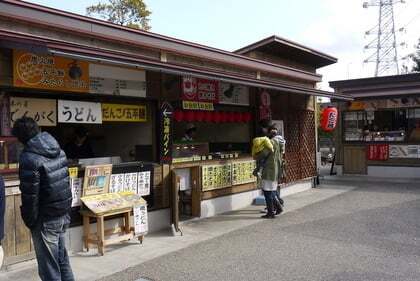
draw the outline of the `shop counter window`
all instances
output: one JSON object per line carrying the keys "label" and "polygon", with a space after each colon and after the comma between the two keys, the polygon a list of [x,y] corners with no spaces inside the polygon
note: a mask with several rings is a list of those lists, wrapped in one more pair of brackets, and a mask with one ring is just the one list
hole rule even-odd
{"label": "shop counter window", "polygon": [[344,112],[344,118],[343,122],[344,128],[344,141],[383,142],[420,142],[420,108],[398,108],[396,109],[390,109],[363,111]]}
{"label": "shop counter window", "polygon": [[10,137],[0,137],[0,174],[6,174],[17,173],[18,169],[19,156],[23,148],[16,138]]}

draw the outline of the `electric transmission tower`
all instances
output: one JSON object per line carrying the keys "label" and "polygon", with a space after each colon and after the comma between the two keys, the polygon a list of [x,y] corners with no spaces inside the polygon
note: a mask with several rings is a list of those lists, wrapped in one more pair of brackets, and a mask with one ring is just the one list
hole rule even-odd
{"label": "electric transmission tower", "polygon": [[365,49],[372,49],[376,50],[363,62],[368,63],[372,62],[376,63],[375,72],[375,76],[395,74],[399,74],[399,72],[396,32],[394,18],[394,5],[398,3],[405,3],[404,0],[371,0],[368,2],[364,2],[362,7],[366,8],[374,6],[379,8],[379,13],[378,24],[364,34],[369,35],[373,35],[374,39],[365,46]]}

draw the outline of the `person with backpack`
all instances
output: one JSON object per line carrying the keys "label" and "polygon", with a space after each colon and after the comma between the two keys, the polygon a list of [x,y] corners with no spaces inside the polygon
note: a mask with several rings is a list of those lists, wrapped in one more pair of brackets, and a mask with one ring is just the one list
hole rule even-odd
{"label": "person with backpack", "polygon": [[257,167],[254,173],[258,178],[259,185],[263,191],[267,208],[267,213],[261,218],[271,219],[275,218],[275,215],[280,214],[283,210],[283,209],[277,197],[278,180],[280,176],[281,168],[281,148],[279,142],[273,139],[276,127],[269,126],[267,133],[267,137],[257,138],[253,139],[253,156],[257,163]]}

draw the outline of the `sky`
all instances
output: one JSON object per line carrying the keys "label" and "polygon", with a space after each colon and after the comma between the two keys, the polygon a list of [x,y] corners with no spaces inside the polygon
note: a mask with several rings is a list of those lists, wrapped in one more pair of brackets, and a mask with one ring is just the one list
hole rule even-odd
{"label": "sky", "polygon": [[[152,13],[151,18],[152,33],[153,32],[230,51],[238,49],[244,46],[272,35],[276,35],[296,42],[338,58],[338,63],[317,70],[323,75],[323,81],[319,87],[328,91],[328,81],[369,77],[374,75],[374,64],[364,64],[363,62],[374,50],[364,50],[364,46],[374,38],[365,36],[365,32],[377,24],[379,7],[362,8],[364,0],[179,0],[175,1],[165,0],[145,0],[146,4]],[[398,51],[400,59],[415,51],[414,47],[420,37],[420,0],[405,0],[405,4],[397,3],[394,12],[397,31],[400,27],[405,27],[404,31],[397,33]],[[98,3],[100,0],[31,0],[31,2],[80,14],[85,14],[85,8],[90,5]],[[400,46],[401,42],[406,45]]]}

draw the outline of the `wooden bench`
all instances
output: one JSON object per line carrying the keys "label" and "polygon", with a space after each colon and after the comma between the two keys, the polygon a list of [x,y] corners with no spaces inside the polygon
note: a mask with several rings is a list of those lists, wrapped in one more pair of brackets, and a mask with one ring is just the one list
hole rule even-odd
{"label": "wooden bench", "polygon": [[[111,211],[106,213],[100,214],[96,214],[88,210],[81,210],[80,212],[83,218],[83,236],[84,246],[87,251],[89,251],[89,244],[97,245],[99,255],[103,256],[105,252],[105,246],[115,244],[135,238],[134,227],[132,227],[130,219],[130,215],[132,211],[132,207],[123,209]],[[104,222],[107,217],[115,216],[118,215],[124,215],[121,217],[123,225],[119,227],[115,227],[112,229],[105,230]],[[95,218],[97,223],[97,229],[96,233],[90,233],[90,218]],[[141,235],[137,237],[141,244],[145,236]]]}

